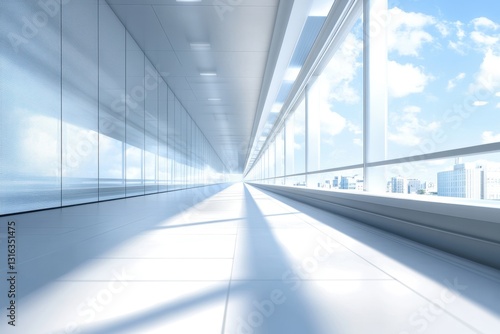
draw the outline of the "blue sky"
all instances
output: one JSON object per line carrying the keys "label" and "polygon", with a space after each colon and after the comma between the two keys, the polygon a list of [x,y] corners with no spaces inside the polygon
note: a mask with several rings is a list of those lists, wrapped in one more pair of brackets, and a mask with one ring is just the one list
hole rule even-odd
{"label": "blue sky", "polygon": [[[389,21],[387,36],[389,53],[387,65],[389,78],[387,152],[387,159],[428,153],[500,141],[500,16],[499,3],[495,1],[408,0],[404,1],[389,1]],[[326,107],[322,109],[322,168],[361,163],[362,93],[362,36],[358,22],[321,76],[327,79],[321,82],[324,92]],[[437,172],[451,168],[454,160],[445,159],[399,170],[406,177],[434,181]],[[467,159],[500,161],[498,154]],[[397,172],[397,168],[388,168],[388,177]]]}
{"label": "blue sky", "polygon": [[[391,23],[389,31],[389,73],[390,79],[388,143],[388,158],[400,157],[417,153],[427,153],[500,141],[500,11],[494,9],[500,5],[494,1],[399,1],[391,10]],[[427,175],[423,176],[425,169],[419,172],[414,172],[416,177],[433,177],[436,171],[450,168],[449,161],[432,161],[433,168],[429,166]],[[497,161],[494,156],[490,156],[490,160]]]}

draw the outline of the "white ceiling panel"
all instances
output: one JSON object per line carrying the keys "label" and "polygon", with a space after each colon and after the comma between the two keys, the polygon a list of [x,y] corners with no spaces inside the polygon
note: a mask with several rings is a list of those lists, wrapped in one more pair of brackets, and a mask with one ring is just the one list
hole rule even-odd
{"label": "white ceiling panel", "polygon": [[174,76],[170,75],[165,77],[164,78],[170,88],[175,91],[180,90],[190,90],[191,86],[190,85],[186,79],[186,77],[180,76]]}
{"label": "white ceiling panel", "polygon": [[175,52],[173,51],[162,51],[152,50],[145,53],[158,71],[163,76],[184,76],[184,72],[182,67]]}
{"label": "white ceiling panel", "polygon": [[230,8],[240,6],[251,6],[264,7],[266,6],[275,7],[279,4],[279,0],[216,0],[218,1],[210,0],[202,0],[198,2],[180,2],[176,0],[100,0],[102,1],[106,1],[110,4],[121,5],[135,5],[139,4],[146,5],[164,5],[187,6],[208,6],[221,5],[227,4],[227,8],[226,11],[230,11]]}
{"label": "white ceiling panel", "polygon": [[[203,0],[199,2],[178,2],[174,0],[107,0],[112,8],[162,76],[218,153],[225,161],[228,167],[241,171],[244,166],[246,154],[243,149],[251,136],[267,62],[277,14],[279,7],[279,0],[242,0],[237,2],[224,0]],[[201,72],[215,72],[216,76],[200,76]]]}
{"label": "white ceiling panel", "polygon": [[158,20],[152,6],[136,5],[130,5],[128,6],[117,6],[113,8],[123,23],[128,29],[131,35],[138,41],[141,48],[149,50],[160,50],[171,51],[172,47],[168,39],[164,33],[162,26]]}
{"label": "white ceiling panel", "polygon": [[155,11],[174,49],[187,51],[192,49],[190,43],[210,43],[212,51],[268,51],[271,38],[274,25],[274,21],[276,14],[276,7],[236,6],[231,11],[227,11],[221,16],[219,6],[154,6]]}

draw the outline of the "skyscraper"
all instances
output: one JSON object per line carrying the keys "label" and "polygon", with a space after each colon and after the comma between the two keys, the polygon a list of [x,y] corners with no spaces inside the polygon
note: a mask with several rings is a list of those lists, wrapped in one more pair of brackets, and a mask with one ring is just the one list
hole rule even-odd
{"label": "skyscraper", "polygon": [[438,196],[457,197],[461,198],[480,199],[484,197],[483,190],[483,166],[477,165],[473,163],[462,163],[458,160],[451,171],[438,172]]}
{"label": "skyscraper", "polygon": [[399,176],[397,177],[392,177],[391,182],[391,192],[394,193],[408,193],[408,181],[406,178]]}

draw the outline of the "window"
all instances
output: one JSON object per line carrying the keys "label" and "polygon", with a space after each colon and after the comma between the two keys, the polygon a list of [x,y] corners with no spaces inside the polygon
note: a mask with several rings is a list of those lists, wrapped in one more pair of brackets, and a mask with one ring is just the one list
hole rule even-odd
{"label": "window", "polygon": [[446,0],[439,0],[430,2],[421,1],[401,2],[389,1],[389,11],[390,23],[387,31],[388,51],[387,67],[388,71],[388,158],[404,157],[496,142],[500,141],[500,11],[491,9],[498,8],[498,2],[491,0],[484,0],[457,4]]}
{"label": "window", "polygon": [[343,41],[340,46],[319,76],[315,78],[308,92],[308,117],[310,137],[309,144],[309,159],[308,170],[312,171],[358,164],[362,163],[363,157],[363,140],[362,135],[363,119],[363,28],[361,19],[359,19]]}

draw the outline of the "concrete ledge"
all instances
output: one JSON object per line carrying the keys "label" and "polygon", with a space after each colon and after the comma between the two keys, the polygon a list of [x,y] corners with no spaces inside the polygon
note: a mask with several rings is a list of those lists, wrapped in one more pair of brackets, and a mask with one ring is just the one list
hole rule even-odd
{"label": "concrete ledge", "polygon": [[251,183],[253,186],[341,215],[424,244],[476,262],[500,269],[500,205],[457,200],[453,199],[439,198],[431,202],[421,196],[414,198],[401,198],[394,196],[378,196],[368,193],[357,193],[271,185],[267,185]]}

